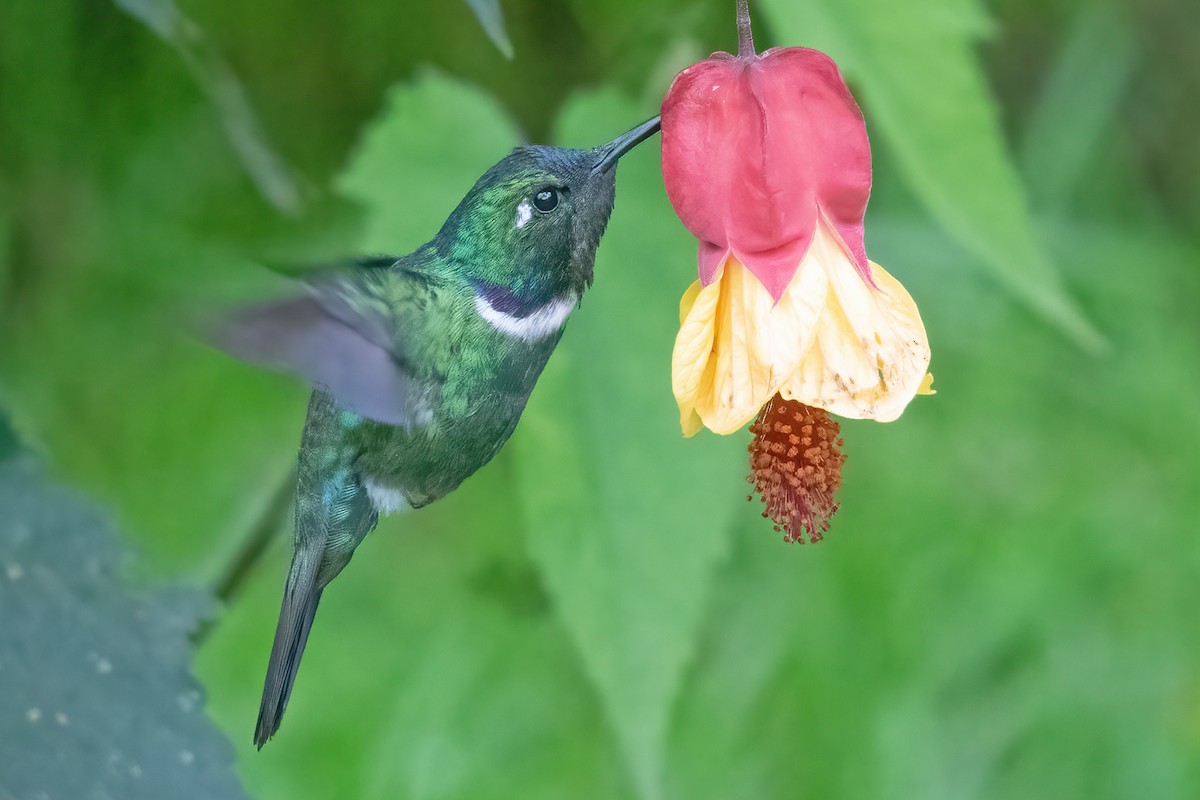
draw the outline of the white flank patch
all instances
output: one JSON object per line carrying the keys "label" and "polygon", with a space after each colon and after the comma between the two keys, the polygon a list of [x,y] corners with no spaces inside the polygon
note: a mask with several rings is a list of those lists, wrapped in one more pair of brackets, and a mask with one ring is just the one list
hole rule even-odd
{"label": "white flank patch", "polygon": [[434,405],[436,392],[434,387],[426,385],[415,384],[409,391],[407,397],[407,421],[404,427],[410,434],[414,428],[426,426],[432,421],[435,409]]}
{"label": "white flank patch", "polygon": [[378,513],[385,515],[406,510],[409,506],[404,496],[400,490],[383,484],[367,476],[363,481],[363,485],[372,504]]}
{"label": "white flank patch", "polygon": [[531,343],[541,340],[558,331],[577,304],[577,298],[572,294],[552,300],[526,317],[518,317],[495,309],[484,296],[476,295],[475,300],[476,307],[481,316],[499,331]]}
{"label": "white flank patch", "polygon": [[519,229],[524,227],[532,219],[532,211],[531,207],[527,201],[522,201],[518,206],[515,224],[515,227]]}

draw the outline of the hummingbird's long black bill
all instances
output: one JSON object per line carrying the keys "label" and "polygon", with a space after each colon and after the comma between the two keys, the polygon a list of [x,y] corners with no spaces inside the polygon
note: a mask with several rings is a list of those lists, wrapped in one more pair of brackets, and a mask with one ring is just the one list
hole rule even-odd
{"label": "hummingbird's long black bill", "polygon": [[592,169],[592,174],[597,174],[613,168],[620,157],[645,140],[659,131],[661,126],[660,116],[656,116],[596,149],[600,155],[595,165]]}

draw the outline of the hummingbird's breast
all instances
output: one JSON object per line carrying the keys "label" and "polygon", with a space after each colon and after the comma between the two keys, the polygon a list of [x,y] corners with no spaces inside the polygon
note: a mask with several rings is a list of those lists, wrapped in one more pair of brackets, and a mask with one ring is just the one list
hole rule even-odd
{"label": "hummingbird's breast", "polygon": [[514,431],[532,390],[561,335],[563,323],[577,302],[575,296],[559,298],[521,315],[497,309],[483,294],[476,294],[466,323],[443,339],[445,359],[440,368],[417,380],[409,426],[391,426],[367,421],[359,435],[362,440],[358,466],[379,510],[395,505],[394,492],[399,492],[409,507],[422,507],[450,492],[494,457]]}

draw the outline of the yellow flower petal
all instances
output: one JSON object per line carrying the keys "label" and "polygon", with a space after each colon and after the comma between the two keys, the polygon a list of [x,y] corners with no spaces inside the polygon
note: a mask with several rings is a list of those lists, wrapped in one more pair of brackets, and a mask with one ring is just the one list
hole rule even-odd
{"label": "yellow flower petal", "polygon": [[680,325],[682,326],[695,303],[702,289],[701,281],[697,280],[692,283],[685,292],[680,301]]}
{"label": "yellow flower petal", "polygon": [[877,289],[865,284],[833,232],[820,223],[811,246],[783,297],[776,304],[761,283],[735,257],[729,257],[706,288],[694,283],[681,299],[681,324],[673,355],[673,386],[685,435],[692,435],[703,426],[717,433],[733,433],[751,420],[766,401],[776,394],[847,417],[894,420],[920,388],[928,388],[925,371],[930,359],[926,336],[917,308],[903,287],[878,265],[870,264]]}
{"label": "yellow flower petal", "polygon": [[673,355],[673,388],[681,413],[685,433],[696,427],[695,414],[706,427],[718,433],[731,433],[743,427],[798,369],[804,353],[812,343],[827,284],[823,274],[817,269],[796,280],[797,291],[791,292],[776,304],[761,283],[737,259],[730,256],[709,285],[696,291],[697,283],[685,294],[681,309],[683,319]]}
{"label": "yellow flower petal", "polygon": [[916,393],[918,395],[937,395],[937,390],[931,387],[935,378],[931,373],[927,373],[923,379]]}
{"label": "yellow flower petal", "polygon": [[[877,264],[869,263],[877,289],[865,283],[830,230],[820,223],[812,245],[801,265],[801,274],[813,268],[823,270],[831,286],[818,325],[816,345],[804,357],[803,368],[780,389],[783,396],[846,417],[889,421],[897,419],[923,383],[930,357],[927,337],[917,307],[902,285]],[[799,291],[795,280],[787,292]]]}
{"label": "yellow flower petal", "polygon": [[[714,333],[713,321],[719,296],[719,284],[715,282],[703,288],[698,280],[686,291],[681,301],[681,326],[676,341],[673,355],[672,386],[676,398],[695,398],[705,390],[706,368],[713,349]],[[685,436],[693,436],[704,424],[695,411],[694,404],[679,399],[681,423]]]}

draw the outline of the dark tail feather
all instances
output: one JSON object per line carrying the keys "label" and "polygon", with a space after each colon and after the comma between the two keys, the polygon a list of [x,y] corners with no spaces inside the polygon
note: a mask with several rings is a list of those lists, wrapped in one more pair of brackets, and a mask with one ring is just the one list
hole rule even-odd
{"label": "dark tail feather", "polygon": [[290,574],[285,591],[279,620],[270,656],[253,743],[260,749],[278,730],[291,693],[301,659],[323,590],[316,588],[316,568],[306,569],[297,562]]}

